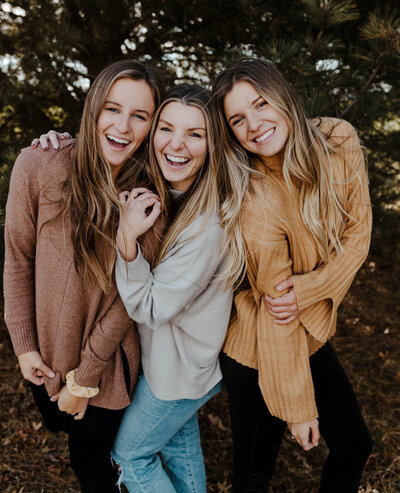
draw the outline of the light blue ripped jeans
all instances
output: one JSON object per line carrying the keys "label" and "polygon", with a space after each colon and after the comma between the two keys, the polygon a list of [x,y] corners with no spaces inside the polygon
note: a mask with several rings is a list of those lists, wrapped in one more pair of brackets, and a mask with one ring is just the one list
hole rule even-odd
{"label": "light blue ripped jeans", "polygon": [[204,462],[201,446],[197,414],[198,409],[214,395],[221,391],[222,386],[221,381],[204,396],[199,399],[183,399],[171,401],[161,400],[154,396],[143,374],[137,385],[130,405],[126,410],[119,429],[112,451],[112,457],[120,467],[120,478],[130,493],[206,493],[206,480]]}

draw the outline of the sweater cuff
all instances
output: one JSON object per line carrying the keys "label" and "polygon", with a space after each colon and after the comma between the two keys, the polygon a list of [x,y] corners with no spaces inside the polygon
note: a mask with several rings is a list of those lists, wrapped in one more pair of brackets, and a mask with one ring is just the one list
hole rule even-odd
{"label": "sweater cuff", "polygon": [[333,306],[332,300],[329,299],[320,301],[302,310],[298,318],[307,331],[317,340],[322,343],[324,343],[334,334],[331,330],[335,323],[337,310]]}
{"label": "sweater cuff", "polygon": [[23,354],[32,351],[38,351],[38,344],[35,325],[31,322],[23,322],[25,323],[13,324],[7,324],[7,326],[11,339],[14,351],[16,355]]}
{"label": "sweater cuff", "polygon": [[148,280],[150,272],[150,266],[146,259],[143,256],[139,243],[137,245],[137,255],[135,259],[131,262],[127,262],[123,259],[117,250],[117,261],[116,268],[123,279],[130,281],[134,281],[145,282]]}
{"label": "sweater cuff", "polygon": [[137,244],[137,256],[134,260],[130,262],[126,262],[120,255],[117,250],[117,256],[116,271],[118,275],[122,280],[126,281],[147,282],[150,274],[150,266],[143,256],[141,249],[139,244]]}
{"label": "sweater cuff", "polygon": [[314,304],[324,298],[324,294],[322,293],[317,281],[318,272],[311,272],[306,274],[294,275],[290,277],[294,284],[294,290],[296,297],[299,310],[302,310]]}
{"label": "sweater cuff", "polygon": [[277,417],[286,422],[299,424],[300,423],[304,423],[312,420],[318,418],[318,413],[315,401],[315,397],[313,391],[307,394],[299,394],[295,397],[292,393],[290,396],[271,396],[271,391],[268,392],[268,388],[263,388],[262,382],[260,382],[260,388],[269,411],[271,415]]}
{"label": "sweater cuff", "polygon": [[88,357],[82,360],[77,369],[75,375],[75,381],[77,385],[84,387],[98,387],[103,373],[105,369],[109,363],[108,361],[103,361],[97,358],[92,357],[88,358]]}

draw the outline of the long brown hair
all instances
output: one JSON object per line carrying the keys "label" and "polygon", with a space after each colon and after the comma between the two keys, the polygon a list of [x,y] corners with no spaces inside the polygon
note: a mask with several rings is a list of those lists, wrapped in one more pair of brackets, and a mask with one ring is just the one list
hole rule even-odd
{"label": "long brown hair", "polygon": [[130,59],[124,59],[109,65],[97,76],[88,93],[85,101],[78,140],[70,148],[70,155],[72,162],[68,179],[65,185],[64,202],[64,215],[70,218],[75,267],[83,284],[87,288],[97,283],[105,293],[113,285],[113,271],[115,260],[115,237],[118,224],[119,211],[118,190],[131,190],[135,186],[149,186],[149,178],[145,168],[147,159],[148,147],[146,139],[120,170],[115,182],[112,178],[110,166],[103,156],[99,144],[97,132],[97,122],[110,88],[117,80],[125,78],[145,81],[151,90],[156,108],[162,97],[164,88],[162,76],[158,70],[149,64]]}
{"label": "long brown hair", "polygon": [[249,181],[249,175],[254,167],[254,161],[258,157],[243,148],[234,135],[225,117],[224,110],[224,100],[235,84],[241,81],[249,82],[269,104],[283,116],[288,125],[289,133],[284,149],[283,174],[289,187],[295,186],[299,188],[301,217],[305,225],[310,231],[315,241],[322,260],[327,260],[333,247],[338,253],[342,250],[341,241],[346,214],[336,190],[336,185],[330,158],[332,154],[340,152],[342,142],[334,142],[329,140],[333,127],[326,133],[321,132],[317,125],[307,119],[305,112],[296,94],[275,66],[267,60],[252,58],[242,58],[234,66],[219,73],[213,82],[213,92],[218,112],[223,138],[224,151],[230,166],[236,167],[236,172],[246,185],[236,200],[240,204],[247,192]]}

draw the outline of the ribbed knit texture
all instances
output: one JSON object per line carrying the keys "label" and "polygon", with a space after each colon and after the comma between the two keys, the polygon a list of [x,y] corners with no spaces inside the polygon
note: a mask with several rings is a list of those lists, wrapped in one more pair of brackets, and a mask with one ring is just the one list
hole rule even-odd
{"label": "ribbed knit texture", "polygon": [[[89,401],[92,405],[112,409],[120,409],[127,406],[130,401],[125,382],[121,351],[122,346],[129,362],[132,391],[137,379],[140,360],[138,335],[133,322],[127,314],[115,286],[106,296],[98,286],[84,291],[74,267],[69,221],[59,216],[60,209],[61,187],[67,176],[69,163],[64,152],[25,149],[19,156],[13,168],[6,213],[5,244],[6,248],[4,273],[5,317],[16,355],[39,349],[43,360],[57,374],[54,379],[44,378],[48,395],[53,395],[59,391],[69,370],[77,368],[76,381],[81,386],[100,387],[100,393]],[[148,257],[149,248],[144,248],[144,254]]]}
{"label": "ribbed knit texture", "polygon": [[[315,402],[313,385],[309,364],[309,356],[318,349],[335,333],[337,309],[368,252],[371,228],[371,210],[365,166],[357,135],[352,126],[346,122],[325,118],[320,129],[327,132],[336,123],[331,140],[340,144],[344,152],[331,158],[339,196],[348,215],[342,241],[344,252],[338,255],[333,251],[329,262],[322,263],[312,236],[301,220],[298,194],[285,183],[282,172],[283,154],[258,162],[257,167],[265,178],[252,177],[253,192],[249,192],[242,210],[242,223],[244,240],[248,251],[248,279],[250,287],[239,292],[235,297],[235,314],[232,318],[223,350],[231,357],[244,365],[258,369],[260,389],[271,414],[289,422],[300,423],[314,419],[318,415]],[[298,305],[302,311],[298,319],[286,325],[275,324],[263,300],[264,293],[276,298],[285,293],[274,290],[278,283],[289,277],[293,279]]]}

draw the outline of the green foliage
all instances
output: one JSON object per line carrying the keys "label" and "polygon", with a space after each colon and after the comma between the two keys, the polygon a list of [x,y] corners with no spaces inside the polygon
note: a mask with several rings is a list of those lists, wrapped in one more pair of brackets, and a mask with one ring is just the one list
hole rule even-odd
{"label": "green foliage", "polygon": [[77,132],[85,93],[90,82],[105,64],[126,54],[132,54],[140,59],[150,59],[164,67],[171,80],[196,81],[208,84],[215,74],[240,56],[253,55],[269,58],[275,62],[300,94],[310,117],[321,115],[344,117],[355,125],[369,151],[369,164],[372,194],[376,210],[382,212],[399,208],[399,147],[395,140],[399,133],[387,130],[400,111],[400,15],[394,1],[378,2],[370,0],[279,0],[268,2],[260,0],[151,0],[131,2],[122,0],[11,0],[0,5],[0,58],[3,62],[3,69],[0,73],[0,152],[12,145],[23,147],[34,137],[51,128]]}

